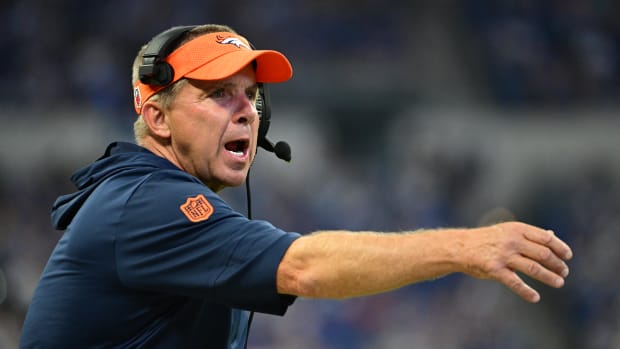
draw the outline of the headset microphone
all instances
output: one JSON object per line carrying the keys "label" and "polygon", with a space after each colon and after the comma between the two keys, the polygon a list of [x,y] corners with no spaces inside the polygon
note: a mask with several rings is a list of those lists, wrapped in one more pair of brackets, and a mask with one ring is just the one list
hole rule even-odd
{"label": "headset microphone", "polygon": [[271,111],[270,97],[268,88],[265,84],[259,83],[259,94],[256,103],[257,109],[260,119],[258,134],[258,146],[270,152],[272,152],[279,158],[290,163],[291,159],[291,148],[289,144],[283,141],[279,141],[274,145],[267,137],[267,133],[270,127]]}
{"label": "headset microphone", "polygon": [[291,160],[291,149],[290,145],[286,142],[282,141],[280,141],[275,144],[274,148],[274,152],[277,157],[285,161],[290,162]]}
{"label": "headset microphone", "polygon": [[291,152],[291,147],[287,142],[283,141],[279,141],[274,145],[270,140],[265,137],[259,140],[259,146],[266,150],[266,151],[273,152],[278,158],[288,162],[290,162],[292,157]]}

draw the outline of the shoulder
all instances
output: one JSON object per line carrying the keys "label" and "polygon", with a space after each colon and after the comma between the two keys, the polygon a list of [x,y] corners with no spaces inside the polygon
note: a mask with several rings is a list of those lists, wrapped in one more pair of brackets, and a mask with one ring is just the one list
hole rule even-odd
{"label": "shoulder", "polygon": [[159,169],[144,177],[141,182],[136,188],[132,196],[132,200],[149,200],[150,203],[157,205],[172,203],[178,204],[177,207],[195,204],[207,204],[228,208],[228,204],[218,195],[192,175],[179,170]]}
{"label": "shoulder", "polygon": [[146,229],[150,226],[158,230],[164,227],[180,229],[197,229],[196,223],[209,223],[224,218],[241,217],[240,213],[235,212],[224,200],[196,178],[182,171],[174,169],[157,169],[141,177],[138,182],[134,184],[122,210],[121,220],[126,228],[136,225]]}

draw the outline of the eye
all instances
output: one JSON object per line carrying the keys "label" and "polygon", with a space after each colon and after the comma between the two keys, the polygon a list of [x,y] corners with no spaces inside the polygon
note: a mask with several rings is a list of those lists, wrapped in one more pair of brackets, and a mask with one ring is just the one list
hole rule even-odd
{"label": "eye", "polygon": [[254,88],[252,88],[246,92],[248,99],[256,104],[256,102],[258,98],[258,89]]}
{"label": "eye", "polygon": [[221,98],[225,96],[226,94],[226,90],[223,88],[218,88],[214,90],[209,94],[209,97],[214,98]]}

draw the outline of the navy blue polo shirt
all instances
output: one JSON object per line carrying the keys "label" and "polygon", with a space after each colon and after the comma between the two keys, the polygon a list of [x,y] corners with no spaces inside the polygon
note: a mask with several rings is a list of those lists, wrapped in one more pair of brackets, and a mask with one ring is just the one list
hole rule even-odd
{"label": "navy blue polo shirt", "polygon": [[300,235],[285,232],[264,221],[250,220],[232,209],[218,196],[196,178],[181,170],[168,161],[132,143],[112,143],[100,159],[75,173],[72,179],[79,191],[58,198],[52,209],[52,220],[55,228],[65,230],[44,270],[31,302],[22,331],[20,348],[242,348],[247,330],[248,311],[282,315],[296,297],[276,293],[276,270],[289,245]]}

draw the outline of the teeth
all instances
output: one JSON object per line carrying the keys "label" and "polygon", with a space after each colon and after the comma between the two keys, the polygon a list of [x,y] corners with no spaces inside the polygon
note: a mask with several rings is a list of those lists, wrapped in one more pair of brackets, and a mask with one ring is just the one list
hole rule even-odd
{"label": "teeth", "polygon": [[240,157],[244,155],[245,154],[241,151],[237,151],[227,150],[231,153],[236,156]]}

